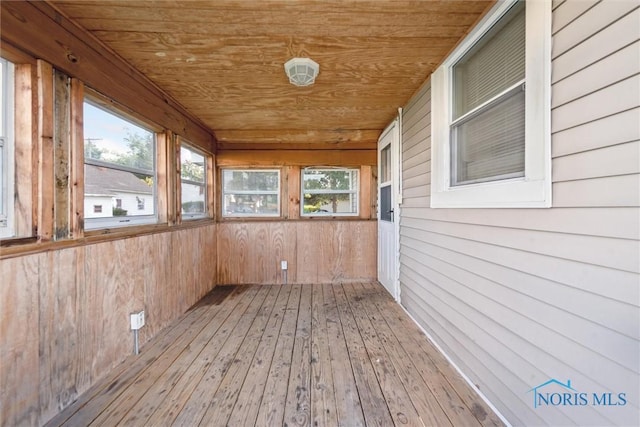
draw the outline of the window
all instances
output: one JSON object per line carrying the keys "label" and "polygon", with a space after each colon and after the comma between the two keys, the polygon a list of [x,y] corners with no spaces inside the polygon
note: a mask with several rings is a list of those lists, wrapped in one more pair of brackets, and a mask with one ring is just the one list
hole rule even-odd
{"label": "window", "polygon": [[[84,112],[85,191],[84,195],[85,213],[85,229],[91,229],[135,225],[157,222],[155,206],[156,182],[155,141],[154,132],[142,126],[132,119],[126,118],[113,111],[105,109],[92,99],[85,99]],[[109,207],[100,212],[87,208],[96,205]]]}
{"label": "window", "polygon": [[305,168],[302,172],[302,216],[320,216],[324,215],[333,216],[340,215],[344,216],[353,215],[358,215],[358,169],[343,169],[339,168],[333,169]]}
{"label": "window", "polygon": [[13,123],[14,106],[13,99],[13,64],[1,58],[0,59],[0,238],[15,236],[13,216],[14,216],[14,208],[13,204],[14,194],[14,156]]}
{"label": "window", "polygon": [[180,150],[181,174],[181,204],[182,218],[186,219],[201,218],[206,216],[207,212],[207,191],[206,168],[206,158],[204,154],[197,150],[183,143]]}
{"label": "window", "polygon": [[251,216],[280,216],[280,170],[252,170],[222,169],[223,194],[222,215],[228,217]]}
{"label": "window", "polygon": [[551,205],[550,148],[550,34],[551,14],[549,2],[530,2],[509,0],[498,4],[432,76],[432,134],[431,207],[547,207]]}

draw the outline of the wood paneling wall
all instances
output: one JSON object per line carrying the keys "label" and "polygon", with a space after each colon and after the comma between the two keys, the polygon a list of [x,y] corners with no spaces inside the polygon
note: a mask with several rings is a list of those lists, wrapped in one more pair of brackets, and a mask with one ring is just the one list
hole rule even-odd
{"label": "wood paneling wall", "polygon": [[38,425],[44,423],[132,353],[133,341],[129,323],[129,313],[145,309],[146,324],[140,331],[141,345],[179,316],[215,286],[216,224],[209,224],[204,226],[141,236],[4,259],[0,261],[0,337],[0,355],[0,425]]}
{"label": "wood paneling wall", "polygon": [[218,284],[277,284],[285,282],[280,266],[283,259],[288,262],[287,279],[288,283],[326,283],[377,279],[377,222],[370,220],[302,220],[300,221],[260,222],[226,222],[218,224],[217,274]]}

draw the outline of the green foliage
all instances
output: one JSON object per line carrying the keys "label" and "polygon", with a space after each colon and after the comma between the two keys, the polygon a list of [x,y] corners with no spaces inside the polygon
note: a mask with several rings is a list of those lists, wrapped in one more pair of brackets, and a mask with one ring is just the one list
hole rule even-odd
{"label": "green foliage", "polygon": [[127,153],[122,153],[114,152],[107,149],[97,147],[96,142],[98,139],[89,138],[85,139],[84,152],[86,159],[91,159],[104,161],[116,164],[150,171],[153,170],[154,161],[153,157],[154,153],[153,146],[154,142],[152,133],[146,133],[143,135],[136,133],[132,133],[127,130],[127,136],[123,139],[127,145]]}
{"label": "green foliage", "polygon": [[198,163],[192,162],[187,160],[182,162],[181,169],[181,176],[183,179],[198,182],[204,182],[204,165]]}
{"label": "green foliage", "polygon": [[127,210],[117,207],[113,207],[112,212],[112,216],[126,216],[128,212]]}

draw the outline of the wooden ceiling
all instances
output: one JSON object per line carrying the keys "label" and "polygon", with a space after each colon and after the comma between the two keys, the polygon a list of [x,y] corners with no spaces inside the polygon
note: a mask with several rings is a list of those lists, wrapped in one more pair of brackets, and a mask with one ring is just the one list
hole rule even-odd
{"label": "wooden ceiling", "polygon": [[[119,0],[50,0],[59,11],[89,31],[107,46],[139,70],[194,116],[214,131],[219,145],[224,148],[275,145],[285,143],[315,147],[338,146],[342,148],[372,146],[381,132],[445,56],[494,1],[366,0],[165,0],[149,1]],[[303,88],[290,85],[282,66],[291,57],[310,57],[320,64],[320,72],[314,86]]]}

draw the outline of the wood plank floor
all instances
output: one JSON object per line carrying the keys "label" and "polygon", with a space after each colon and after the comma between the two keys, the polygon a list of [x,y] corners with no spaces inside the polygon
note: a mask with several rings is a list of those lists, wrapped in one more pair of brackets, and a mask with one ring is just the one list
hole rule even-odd
{"label": "wood plank floor", "polygon": [[141,355],[133,356],[46,425],[52,426],[170,426],[392,426],[501,425],[500,421],[452,368],[405,313],[377,282],[350,284],[218,287],[166,330],[141,348]]}

